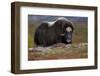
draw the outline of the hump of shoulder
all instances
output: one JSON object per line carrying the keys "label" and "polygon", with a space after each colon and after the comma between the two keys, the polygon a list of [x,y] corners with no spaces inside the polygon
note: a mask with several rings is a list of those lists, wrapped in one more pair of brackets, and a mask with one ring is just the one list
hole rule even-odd
{"label": "hump of shoulder", "polygon": [[62,20],[69,21],[67,18],[63,17],[59,17],[59,18],[56,19],[58,20]]}
{"label": "hump of shoulder", "polygon": [[50,27],[54,25],[55,21],[45,21],[41,24],[44,26],[46,26]]}
{"label": "hump of shoulder", "polygon": [[64,17],[59,17],[59,19],[58,17],[56,21],[61,21],[69,24],[73,24],[72,21],[71,21],[68,19]]}

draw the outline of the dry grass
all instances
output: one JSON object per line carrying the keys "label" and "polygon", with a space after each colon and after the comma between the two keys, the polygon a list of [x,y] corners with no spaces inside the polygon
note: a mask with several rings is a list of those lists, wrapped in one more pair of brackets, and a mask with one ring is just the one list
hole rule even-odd
{"label": "dry grass", "polygon": [[70,59],[83,58],[87,58],[88,57],[87,54],[87,45],[83,46],[81,46],[77,47],[78,44],[73,44],[72,46],[68,48],[66,47],[61,48],[57,47],[54,47],[49,50],[43,51],[29,51],[28,55],[28,59],[31,60],[42,60],[55,59]]}

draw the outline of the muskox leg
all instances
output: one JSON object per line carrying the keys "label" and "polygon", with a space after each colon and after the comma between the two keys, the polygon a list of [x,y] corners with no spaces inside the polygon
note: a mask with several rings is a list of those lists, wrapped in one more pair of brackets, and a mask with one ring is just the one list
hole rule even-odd
{"label": "muskox leg", "polygon": [[38,30],[37,32],[36,30],[35,36],[35,40],[34,40],[37,46],[46,46],[47,42],[46,44],[46,40],[45,31],[43,30]]}
{"label": "muskox leg", "polygon": [[42,24],[37,28],[35,33],[34,42],[35,42],[37,46],[46,46],[47,44],[47,34],[48,24],[44,23]]}

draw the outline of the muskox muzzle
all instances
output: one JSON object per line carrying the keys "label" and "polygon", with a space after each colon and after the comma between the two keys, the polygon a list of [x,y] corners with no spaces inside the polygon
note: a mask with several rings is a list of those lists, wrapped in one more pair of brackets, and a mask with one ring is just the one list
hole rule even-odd
{"label": "muskox muzzle", "polygon": [[68,32],[66,31],[64,35],[64,43],[69,44],[73,43],[72,42],[72,32]]}

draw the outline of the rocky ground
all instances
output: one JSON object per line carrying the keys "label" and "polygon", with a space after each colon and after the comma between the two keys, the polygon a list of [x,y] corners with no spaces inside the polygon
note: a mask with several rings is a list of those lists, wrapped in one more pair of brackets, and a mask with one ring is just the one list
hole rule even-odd
{"label": "rocky ground", "polygon": [[83,58],[87,58],[88,57],[87,53],[88,54],[87,50],[88,51],[87,49],[89,48],[87,48],[88,44],[86,43],[72,44],[66,45],[62,43],[57,43],[59,44],[55,44],[51,46],[47,47],[41,47],[29,48],[28,55],[28,60],[41,60],[56,59],[70,59]]}

